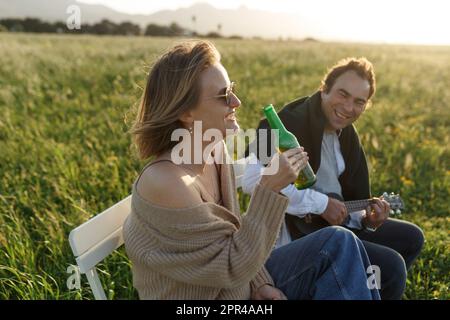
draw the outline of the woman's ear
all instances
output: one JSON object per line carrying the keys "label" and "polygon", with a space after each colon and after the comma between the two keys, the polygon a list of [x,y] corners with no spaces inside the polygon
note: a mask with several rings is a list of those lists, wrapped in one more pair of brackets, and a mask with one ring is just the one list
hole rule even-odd
{"label": "woman's ear", "polygon": [[192,110],[187,110],[189,111],[185,111],[179,118],[179,119],[183,124],[183,126],[189,130],[194,124],[194,116]]}

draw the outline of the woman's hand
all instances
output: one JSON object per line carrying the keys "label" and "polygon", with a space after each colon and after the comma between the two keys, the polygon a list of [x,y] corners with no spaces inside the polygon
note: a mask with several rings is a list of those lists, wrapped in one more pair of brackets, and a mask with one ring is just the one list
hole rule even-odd
{"label": "woman's hand", "polygon": [[306,152],[303,152],[303,147],[290,149],[282,153],[278,153],[273,156],[268,166],[264,169],[260,184],[277,192],[296,180],[300,171],[307,165],[309,159]]}
{"label": "woman's hand", "polygon": [[270,285],[266,284],[262,286],[257,290],[257,291],[253,293],[252,298],[254,300],[287,300],[287,298],[282,291]]}

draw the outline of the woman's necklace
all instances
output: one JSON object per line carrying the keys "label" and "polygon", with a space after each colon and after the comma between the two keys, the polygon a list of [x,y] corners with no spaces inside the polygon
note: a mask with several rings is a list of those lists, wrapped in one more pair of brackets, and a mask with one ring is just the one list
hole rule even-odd
{"label": "woman's necklace", "polygon": [[199,173],[186,166],[182,166],[184,168],[193,174],[199,183],[203,193],[207,193],[209,197],[216,203],[219,203],[221,199],[219,177],[215,163],[211,164],[206,164],[204,168],[203,172]]}

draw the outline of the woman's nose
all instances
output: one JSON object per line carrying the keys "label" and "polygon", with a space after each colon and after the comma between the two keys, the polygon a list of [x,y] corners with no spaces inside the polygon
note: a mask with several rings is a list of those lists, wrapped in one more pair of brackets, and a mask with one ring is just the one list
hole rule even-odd
{"label": "woman's nose", "polygon": [[230,103],[230,107],[232,108],[236,108],[240,107],[241,103],[240,99],[238,98],[236,94],[232,93],[232,95]]}

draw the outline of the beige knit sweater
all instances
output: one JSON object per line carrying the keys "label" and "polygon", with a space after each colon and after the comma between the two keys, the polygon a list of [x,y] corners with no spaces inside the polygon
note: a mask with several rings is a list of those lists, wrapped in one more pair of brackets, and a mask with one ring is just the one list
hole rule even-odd
{"label": "beige knit sweater", "polygon": [[132,263],[133,283],[139,294],[140,299],[250,299],[252,291],[265,283],[274,284],[264,265],[275,243],[288,203],[287,198],[259,185],[255,189],[246,214],[241,217],[236,195],[233,167],[226,164],[220,166],[221,187],[223,207],[209,201],[190,208],[176,209],[157,206],[145,200],[138,194],[135,181],[133,186],[131,212],[124,224],[123,230],[126,252]]}

